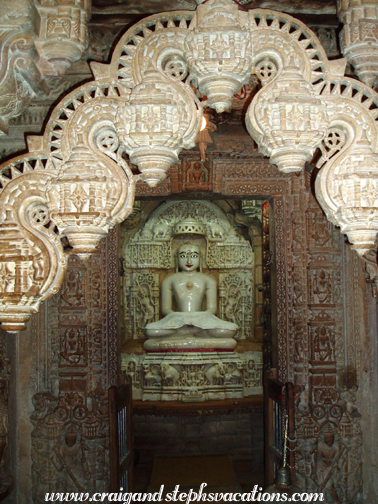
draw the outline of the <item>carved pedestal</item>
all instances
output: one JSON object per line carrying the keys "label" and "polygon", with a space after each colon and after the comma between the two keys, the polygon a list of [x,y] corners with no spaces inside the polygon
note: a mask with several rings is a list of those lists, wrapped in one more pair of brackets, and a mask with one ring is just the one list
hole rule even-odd
{"label": "carved pedestal", "polygon": [[223,352],[171,352],[151,353],[139,356],[122,354],[122,372],[132,377],[134,386],[133,393],[134,399],[151,400],[194,402],[212,400],[219,400],[262,395],[262,351],[257,351],[241,353]]}

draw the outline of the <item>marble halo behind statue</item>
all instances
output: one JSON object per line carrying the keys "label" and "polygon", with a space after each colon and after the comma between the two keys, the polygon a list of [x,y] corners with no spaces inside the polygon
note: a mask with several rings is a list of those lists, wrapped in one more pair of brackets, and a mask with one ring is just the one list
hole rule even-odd
{"label": "marble halo behind statue", "polygon": [[[199,271],[200,265],[200,248],[192,243],[185,243],[178,248],[176,262],[181,271],[177,271],[163,280],[161,287],[161,306],[164,317],[158,321],[147,324],[145,333],[149,339],[144,344],[144,349],[151,351],[168,351],[203,350],[207,351],[226,350],[232,351],[237,344],[234,337],[238,329],[237,325],[220,319],[216,316],[217,308],[217,283],[212,277]],[[175,300],[178,311],[173,311],[173,300]],[[201,310],[204,302],[206,303],[206,311]]]}

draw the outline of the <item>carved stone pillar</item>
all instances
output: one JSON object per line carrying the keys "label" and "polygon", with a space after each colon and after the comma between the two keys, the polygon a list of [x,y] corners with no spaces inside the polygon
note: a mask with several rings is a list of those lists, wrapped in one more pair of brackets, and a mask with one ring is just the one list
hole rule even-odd
{"label": "carved stone pillar", "polygon": [[108,387],[117,383],[118,335],[118,305],[117,232],[113,229],[107,238],[85,263],[76,256],[72,256],[69,262],[68,273],[61,292],[43,305],[40,313],[32,318],[25,333],[11,337],[15,370],[12,379],[12,416],[16,421],[11,424],[14,443],[14,457],[18,465],[12,497],[16,503],[43,503],[46,492],[62,491],[73,492],[107,492],[109,487],[107,392]]}
{"label": "carved stone pillar", "polygon": [[338,10],[338,16],[344,26],[340,34],[340,41],[341,49],[343,54],[354,68],[356,74],[361,81],[372,87],[377,76],[378,72],[378,5],[372,0],[338,0],[337,4]]}

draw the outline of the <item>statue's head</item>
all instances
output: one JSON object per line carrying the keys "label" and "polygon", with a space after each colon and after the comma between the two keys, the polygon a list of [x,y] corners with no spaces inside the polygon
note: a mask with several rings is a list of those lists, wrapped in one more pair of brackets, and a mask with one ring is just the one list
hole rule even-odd
{"label": "statue's head", "polygon": [[184,244],[178,248],[177,254],[177,258],[178,268],[184,271],[188,272],[197,271],[200,267],[200,250],[198,246],[191,244]]}

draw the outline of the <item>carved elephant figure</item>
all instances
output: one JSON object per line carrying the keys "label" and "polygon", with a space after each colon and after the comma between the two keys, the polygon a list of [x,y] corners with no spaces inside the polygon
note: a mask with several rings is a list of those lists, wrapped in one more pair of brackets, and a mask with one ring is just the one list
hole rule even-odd
{"label": "carved elephant figure", "polygon": [[162,378],[160,374],[159,366],[158,365],[154,365],[150,367],[148,365],[146,370],[146,367],[144,370],[145,374],[144,376],[147,386],[156,386],[160,385]]}
{"label": "carved elephant figure", "polygon": [[166,238],[169,231],[169,226],[167,221],[160,221],[160,222],[156,224],[153,230],[155,240],[157,238],[161,239]]}
{"label": "carved elephant figure", "polygon": [[212,220],[209,222],[210,234],[211,238],[216,239],[223,239],[224,237],[224,231],[221,225],[219,224],[218,224],[216,220]]}
{"label": "carved elephant figure", "polygon": [[221,364],[213,364],[212,366],[205,371],[205,377],[210,385],[217,385],[222,384],[225,374],[224,366]]}
{"label": "carved elephant figure", "polygon": [[241,382],[242,374],[241,370],[236,366],[232,364],[230,364],[227,369],[225,373],[225,378],[228,382],[233,384],[237,384]]}
{"label": "carved elephant figure", "polygon": [[151,228],[147,225],[142,229],[141,234],[141,238],[144,239],[148,240],[152,240],[153,236],[153,233]]}
{"label": "carved elephant figure", "polygon": [[166,363],[162,363],[161,366],[161,372],[163,380],[164,385],[176,386],[178,383],[180,375],[179,371],[174,367],[171,365]]}

